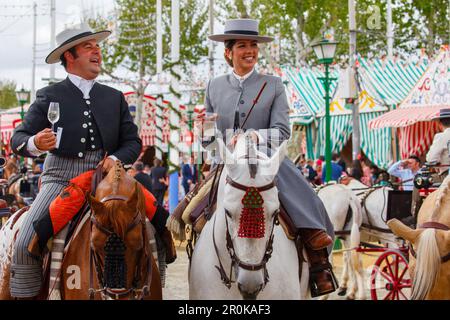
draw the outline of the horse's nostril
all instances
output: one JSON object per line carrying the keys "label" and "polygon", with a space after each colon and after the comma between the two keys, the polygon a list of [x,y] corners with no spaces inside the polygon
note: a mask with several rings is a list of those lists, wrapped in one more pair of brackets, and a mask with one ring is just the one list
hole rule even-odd
{"label": "horse's nostril", "polygon": [[251,292],[242,285],[239,282],[238,284],[238,288],[244,300],[256,300],[258,295],[262,290],[264,286],[263,284],[262,284],[255,289],[251,291]]}

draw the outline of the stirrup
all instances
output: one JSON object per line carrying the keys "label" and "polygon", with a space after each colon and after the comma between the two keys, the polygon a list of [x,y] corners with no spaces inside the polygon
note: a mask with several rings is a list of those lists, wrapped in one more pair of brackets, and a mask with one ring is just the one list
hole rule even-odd
{"label": "stirrup", "polygon": [[[339,286],[337,279],[333,271],[331,264],[329,263],[326,264],[310,268],[309,280],[311,295],[311,297],[316,297],[324,295],[329,294],[337,290]],[[320,291],[318,285],[318,280],[317,278],[318,274],[323,272],[327,272],[328,282],[332,284],[332,289],[325,291]]]}

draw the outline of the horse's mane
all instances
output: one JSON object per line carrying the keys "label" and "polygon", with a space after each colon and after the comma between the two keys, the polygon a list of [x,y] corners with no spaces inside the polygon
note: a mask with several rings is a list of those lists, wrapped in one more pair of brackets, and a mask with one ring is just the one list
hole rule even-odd
{"label": "horse's mane", "polygon": [[[142,213],[145,213],[145,202],[143,193],[137,182],[131,180],[132,178],[127,175],[120,162],[117,162],[114,168],[114,174],[112,178],[112,190],[111,194],[117,195],[120,194],[120,185],[123,183],[131,183],[135,186],[133,189],[129,188],[127,196],[131,199],[136,192],[137,196],[137,203],[136,210],[138,210]],[[111,200],[104,203],[107,213],[107,217],[115,231],[124,236],[125,234],[127,225],[129,221],[124,221],[127,217],[123,215],[118,215],[117,212],[119,212],[119,208],[123,206],[124,202],[120,200]]]}
{"label": "horse's mane", "polygon": [[433,212],[431,216],[431,221],[436,221],[438,220],[438,216],[440,212],[441,207],[445,200],[447,195],[450,188],[450,176],[447,176],[438,190],[438,193],[436,197]]}

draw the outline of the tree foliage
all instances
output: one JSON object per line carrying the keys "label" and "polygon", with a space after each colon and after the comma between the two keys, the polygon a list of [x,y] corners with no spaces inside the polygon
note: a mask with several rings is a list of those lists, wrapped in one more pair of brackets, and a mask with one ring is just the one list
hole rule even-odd
{"label": "tree foliage", "polygon": [[6,109],[14,107],[16,107],[18,104],[15,91],[16,89],[16,83],[12,80],[0,80],[0,109]]}
{"label": "tree foliage", "polygon": [[[312,64],[315,58],[311,50],[311,44],[320,38],[325,30],[334,29],[335,38],[339,41],[337,52],[338,61],[344,62],[348,59],[349,41],[348,0],[337,0],[333,1],[319,0],[228,0],[220,2],[221,21],[232,18],[249,17],[260,20],[260,32],[275,37],[280,46],[279,64]],[[443,44],[449,42],[448,0],[392,0],[392,13],[394,37],[394,54],[407,55],[421,48],[425,48],[428,54],[432,55]],[[357,52],[364,56],[381,56],[387,54],[387,37],[386,0],[356,0]],[[262,54],[267,61],[267,52]]]}
{"label": "tree foliage", "polygon": [[[114,28],[114,33],[110,40],[104,42],[103,48],[104,64],[104,72],[112,76],[118,67],[122,67],[134,74],[140,79],[155,75],[156,71],[156,0],[117,0],[117,10],[114,21],[101,16],[89,22],[95,29]],[[207,55],[206,36],[207,9],[203,5],[202,0],[180,0],[180,64],[184,71],[187,71],[190,65],[197,64],[202,57]],[[164,65],[166,69],[171,67],[170,61],[171,37],[171,2],[167,0],[162,0],[163,37],[163,49]]]}

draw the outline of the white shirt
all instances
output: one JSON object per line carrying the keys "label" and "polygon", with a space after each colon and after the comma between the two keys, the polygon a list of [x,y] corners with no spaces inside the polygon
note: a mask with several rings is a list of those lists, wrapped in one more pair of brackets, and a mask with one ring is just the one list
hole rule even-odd
{"label": "white shirt", "polygon": [[403,181],[402,182],[403,190],[408,191],[412,191],[414,186],[414,180],[413,182],[415,175],[420,171],[414,172],[408,168],[401,168],[402,160],[400,160],[392,165],[388,170],[389,174],[399,178]]}
{"label": "white shirt", "polygon": [[83,98],[85,99],[89,99],[89,93],[95,83],[95,80],[87,80],[79,76],[72,74],[68,73],[68,77],[71,81],[83,94]]}
{"label": "white shirt", "polygon": [[234,71],[233,69],[233,74],[236,78],[236,79],[240,81],[240,83],[244,82],[247,78],[249,78],[254,71],[255,69],[253,68],[250,72],[242,76],[237,75]]}
{"label": "white shirt", "polygon": [[[426,156],[426,162],[434,162],[439,163],[442,165],[449,165],[450,163],[449,151],[450,143],[450,128],[446,128],[442,133],[437,133],[434,137],[433,142]],[[446,167],[438,168],[440,172],[446,171],[450,168]]]}

